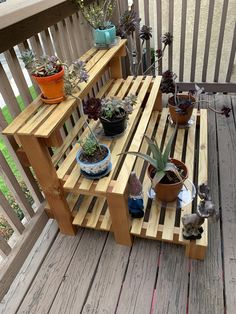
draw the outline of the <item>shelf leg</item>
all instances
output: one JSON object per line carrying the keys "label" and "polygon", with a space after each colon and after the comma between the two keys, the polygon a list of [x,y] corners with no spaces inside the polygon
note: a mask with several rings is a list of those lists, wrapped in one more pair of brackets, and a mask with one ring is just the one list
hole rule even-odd
{"label": "shelf leg", "polygon": [[72,220],[73,218],[68,205],[63,189],[61,182],[57,175],[56,170],[53,165],[48,149],[44,143],[43,139],[37,138],[33,136],[21,135],[19,138],[23,148],[34,170],[39,183],[43,191],[54,216],[59,226],[61,232],[68,235],[76,235],[76,227],[72,225]]}
{"label": "shelf leg", "polygon": [[127,194],[124,195],[112,193],[108,193],[107,196],[108,205],[112,221],[112,227],[114,234],[116,242],[119,244],[130,246],[132,245],[132,237],[130,233],[130,219],[128,209],[128,198]]}
{"label": "shelf leg", "polygon": [[189,244],[187,245],[186,246],[185,254],[187,258],[188,257],[194,259],[204,260],[206,251],[206,246],[197,245],[195,241],[189,241]]}

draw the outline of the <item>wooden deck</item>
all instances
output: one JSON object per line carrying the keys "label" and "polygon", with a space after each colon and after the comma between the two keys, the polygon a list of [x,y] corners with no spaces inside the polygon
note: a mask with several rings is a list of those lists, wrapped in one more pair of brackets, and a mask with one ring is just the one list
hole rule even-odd
{"label": "wooden deck", "polygon": [[236,195],[236,170],[235,166],[236,154],[236,134],[235,129],[236,119],[236,95],[216,95],[204,97],[214,101],[215,105],[221,107],[224,103],[232,106],[233,114],[227,119],[210,111],[208,115],[209,145],[209,171],[208,176],[214,202],[220,209],[221,217],[218,224],[209,225],[208,249],[204,261],[186,259],[183,247],[151,240],[135,238],[132,248],[116,245],[112,234],[104,232],[86,229],[80,229],[76,237],[65,236],[59,233],[55,221],[50,221],[30,254],[8,293],[0,304],[0,312],[5,314],[18,313],[108,313],[135,313],[205,314],[231,314],[235,313],[236,303]]}

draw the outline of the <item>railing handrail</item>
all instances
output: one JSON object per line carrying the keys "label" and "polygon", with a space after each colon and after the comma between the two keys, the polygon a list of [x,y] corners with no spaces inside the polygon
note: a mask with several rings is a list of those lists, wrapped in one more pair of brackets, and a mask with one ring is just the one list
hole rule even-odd
{"label": "railing handrail", "polygon": [[0,18],[0,30],[1,30],[27,18],[44,11],[50,8],[59,4],[68,1],[62,0],[29,0],[31,1],[25,0],[18,0],[16,6],[15,0],[8,0],[5,2],[1,3]]}

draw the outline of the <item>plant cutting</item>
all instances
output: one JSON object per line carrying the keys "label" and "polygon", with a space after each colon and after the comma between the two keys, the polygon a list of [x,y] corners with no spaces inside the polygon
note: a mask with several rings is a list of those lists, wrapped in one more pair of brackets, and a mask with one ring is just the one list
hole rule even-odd
{"label": "plant cutting", "polygon": [[89,119],[97,120],[99,118],[103,126],[105,135],[110,136],[121,134],[126,129],[128,116],[132,113],[133,107],[136,103],[137,96],[131,94],[123,99],[113,98],[109,99],[105,99],[92,98],[88,99],[83,108],[85,114],[87,114]]}
{"label": "plant cutting", "polygon": [[92,28],[93,30],[93,34],[94,42],[98,48],[101,47],[106,47],[114,43],[116,38],[116,27],[110,21],[116,4],[116,0],[102,0],[98,2],[97,1],[93,1],[89,3],[85,3],[85,1],[81,0],[75,0],[75,2],[78,6],[82,14]]}
{"label": "plant cutting", "polygon": [[183,162],[176,159],[170,158],[170,154],[177,127],[169,140],[165,149],[163,153],[161,151],[156,141],[151,139],[144,134],[144,138],[147,142],[152,154],[152,157],[146,154],[139,152],[128,151],[120,154],[130,154],[134,155],[143,159],[149,163],[148,170],[148,175],[152,183],[152,188],[155,190],[157,198],[164,202],[171,202],[176,200],[181,189],[182,189],[184,182],[188,176],[188,171],[186,166]]}
{"label": "plant cutting", "polygon": [[27,50],[22,53],[21,58],[24,62],[25,66],[39,86],[42,92],[41,99],[46,103],[51,104],[55,104],[60,102],[65,99],[66,95],[71,93],[76,87],[79,88],[79,83],[87,81],[88,77],[87,72],[85,68],[85,63],[79,60],[74,61],[71,66],[69,66],[61,61],[58,57],[54,56],[43,56],[37,57],[32,50]]}

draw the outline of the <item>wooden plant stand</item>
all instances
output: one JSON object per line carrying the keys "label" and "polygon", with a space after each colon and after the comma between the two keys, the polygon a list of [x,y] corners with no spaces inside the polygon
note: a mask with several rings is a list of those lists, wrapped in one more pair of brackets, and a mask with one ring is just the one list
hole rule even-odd
{"label": "wooden plant stand", "polygon": [[[132,245],[132,235],[186,245],[186,254],[191,257],[203,259],[207,243],[207,222],[204,227],[205,231],[203,239],[196,241],[186,241],[182,239],[181,224],[181,216],[192,211],[192,204],[176,210],[176,203],[171,203],[165,209],[160,202],[149,200],[147,194],[150,184],[146,171],[147,164],[131,155],[123,156],[118,156],[122,151],[129,150],[147,152],[148,148],[143,139],[144,134],[155,137],[158,143],[164,146],[173,131],[168,122],[168,109],[161,109],[161,94],[159,90],[161,77],[140,76],[136,78],[129,76],[125,81],[122,77],[121,64],[121,56],[125,55],[125,40],[121,40],[119,45],[107,50],[97,50],[93,47],[80,59],[86,62],[86,66],[90,76],[88,83],[81,85],[81,91],[76,95],[83,99],[92,89],[98,98],[115,96],[122,98],[129,94],[137,94],[137,103],[128,121],[127,129],[122,136],[113,139],[101,138],[101,142],[108,145],[111,151],[112,171],[107,177],[94,181],[86,179],[80,173],[80,169],[75,159],[79,146],[76,139],[86,137],[90,131],[85,127],[83,118],[79,117],[65,138],[61,138],[61,129],[72,115],[78,114],[76,99],[69,98],[58,105],[46,105],[38,98],[30,105],[4,130],[4,134],[15,137],[17,142],[21,144],[21,155],[33,168],[47,200],[46,210],[49,216],[57,220],[61,232],[70,235],[76,234],[76,225],[100,230],[113,231],[117,244]],[[185,161],[189,169],[189,179],[201,183],[207,181],[207,117],[206,110],[193,111],[194,124],[187,131],[179,128],[174,151],[174,157]],[[145,210],[145,217],[141,219],[135,219],[131,221],[127,208],[129,174],[134,169],[143,182]],[[96,131],[99,126],[99,122],[91,121],[90,126]],[[108,70],[111,76],[101,83],[101,78]],[[47,147],[53,147],[52,157]],[[198,171],[193,169],[196,163]]]}

